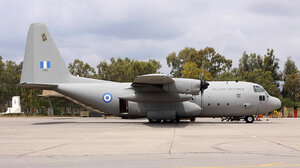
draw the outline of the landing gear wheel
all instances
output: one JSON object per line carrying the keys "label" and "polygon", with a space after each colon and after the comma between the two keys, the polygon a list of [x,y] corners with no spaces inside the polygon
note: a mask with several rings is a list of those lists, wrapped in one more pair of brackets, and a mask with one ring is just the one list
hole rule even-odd
{"label": "landing gear wheel", "polygon": [[159,119],[148,119],[149,121],[149,123],[160,123],[162,121]]}
{"label": "landing gear wheel", "polygon": [[166,123],[172,123],[176,120],[170,119],[164,119],[163,122]]}
{"label": "landing gear wheel", "polygon": [[252,116],[246,116],[245,119],[246,123],[253,123],[254,121],[254,117]]}
{"label": "landing gear wheel", "polygon": [[191,117],[190,120],[190,122],[195,122],[196,118],[195,117]]}
{"label": "landing gear wheel", "polygon": [[178,123],[180,123],[180,118],[176,118],[175,122]]}

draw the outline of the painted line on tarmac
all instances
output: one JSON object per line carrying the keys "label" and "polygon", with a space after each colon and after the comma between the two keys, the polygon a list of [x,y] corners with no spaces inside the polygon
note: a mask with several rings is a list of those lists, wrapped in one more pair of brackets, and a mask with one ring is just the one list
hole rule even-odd
{"label": "painted line on tarmac", "polygon": [[169,152],[168,152],[170,156],[172,149],[173,145],[176,132],[176,129],[178,124],[176,123],[175,127],[174,128],[172,137],[171,142],[169,149]]}
{"label": "painted line on tarmac", "polygon": [[21,157],[29,155],[40,152],[53,149],[56,148],[70,144],[71,143],[64,143],[62,144],[53,146],[41,149],[26,153],[22,154],[21,154],[17,156],[18,158]]}
{"label": "painted line on tarmac", "polygon": [[276,163],[272,163],[260,165],[254,165],[250,166],[252,165],[246,166],[247,165],[243,166],[220,166],[204,167],[186,167],[189,168],[254,168],[269,167],[300,167],[300,164],[296,165],[283,165],[284,162],[274,162]]}

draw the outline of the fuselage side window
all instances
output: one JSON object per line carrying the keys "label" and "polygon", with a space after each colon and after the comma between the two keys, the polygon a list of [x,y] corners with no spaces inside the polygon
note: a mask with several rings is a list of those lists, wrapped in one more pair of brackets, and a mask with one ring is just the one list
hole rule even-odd
{"label": "fuselage side window", "polygon": [[265,96],[264,95],[260,95],[259,97],[259,101],[265,101]]}

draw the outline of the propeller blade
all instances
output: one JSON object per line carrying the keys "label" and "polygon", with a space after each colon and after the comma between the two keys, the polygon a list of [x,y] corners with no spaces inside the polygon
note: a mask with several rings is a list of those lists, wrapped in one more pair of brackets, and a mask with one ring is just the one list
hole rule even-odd
{"label": "propeller blade", "polygon": [[200,81],[200,92],[202,97],[203,94],[205,89],[207,89],[209,85],[210,84],[206,82],[204,78],[204,72],[203,74],[204,71],[202,67],[202,73]]}

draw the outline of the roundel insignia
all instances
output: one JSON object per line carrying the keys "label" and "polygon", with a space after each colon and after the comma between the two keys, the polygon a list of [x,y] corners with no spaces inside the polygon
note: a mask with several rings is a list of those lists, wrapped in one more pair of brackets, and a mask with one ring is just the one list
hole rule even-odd
{"label": "roundel insignia", "polygon": [[104,95],[103,93],[102,100],[106,103],[108,103],[112,101],[112,95],[109,93],[105,93]]}

